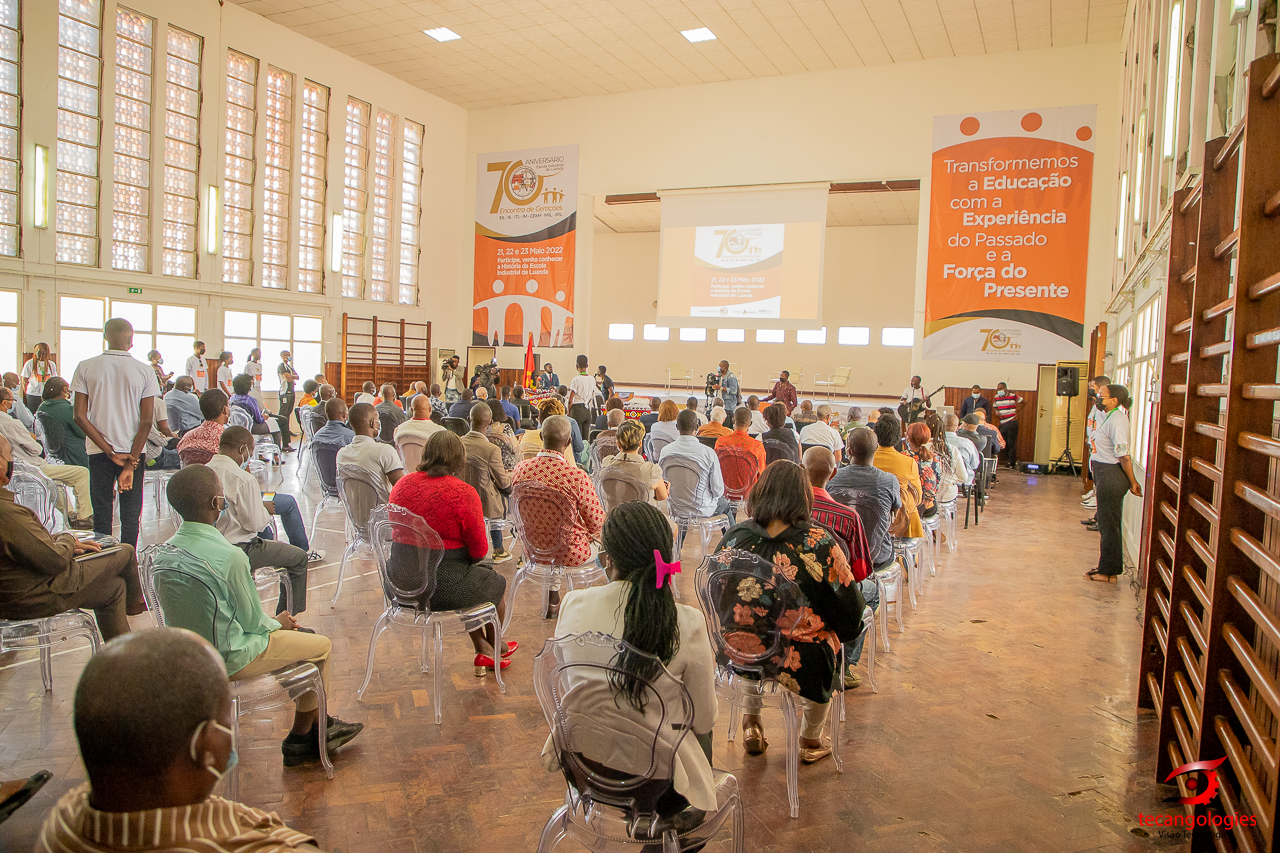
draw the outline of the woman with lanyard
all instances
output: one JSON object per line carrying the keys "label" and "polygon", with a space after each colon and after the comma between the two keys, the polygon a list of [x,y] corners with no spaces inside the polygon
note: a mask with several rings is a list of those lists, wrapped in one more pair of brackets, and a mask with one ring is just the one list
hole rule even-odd
{"label": "woman with lanyard", "polygon": [[1142,488],[1135,476],[1130,455],[1130,426],[1127,411],[1131,402],[1129,393],[1123,385],[1111,384],[1098,388],[1099,399],[1106,414],[1101,418],[1090,439],[1090,451],[1096,492],[1098,525],[1101,541],[1098,567],[1086,573],[1084,577],[1092,581],[1115,583],[1124,570],[1123,544],[1121,526],[1123,505],[1126,492],[1142,498]]}
{"label": "woman with lanyard", "polygon": [[57,365],[50,359],[50,350],[47,343],[41,342],[34,345],[32,358],[26,361],[20,373],[25,385],[25,402],[28,410],[34,413],[43,401],[44,386],[49,379],[57,376]]}
{"label": "woman with lanyard", "polygon": [[250,377],[252,382],[250,394],[262,407],[263,403],[261,381],[262,376],[261,353],[260,348],[254,348],[250,352],[243,372]]}

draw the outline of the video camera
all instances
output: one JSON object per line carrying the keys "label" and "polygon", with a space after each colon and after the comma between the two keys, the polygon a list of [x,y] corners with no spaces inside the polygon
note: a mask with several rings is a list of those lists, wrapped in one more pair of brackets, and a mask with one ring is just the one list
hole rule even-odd
{"label": "video camera", "polygon": [[707,374],[706,378],[705,395],[709,398],[713,396],[719,385],[719,374],[716,372],[712,372]]}

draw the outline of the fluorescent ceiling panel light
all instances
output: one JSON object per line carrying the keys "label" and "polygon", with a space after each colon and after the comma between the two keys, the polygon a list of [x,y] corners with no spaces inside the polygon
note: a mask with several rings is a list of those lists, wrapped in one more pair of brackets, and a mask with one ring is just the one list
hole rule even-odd
{"label": "fluorescent ceiling panel light", "polygon": [[701,27],[680,32],[685,38],[691,43],[695,43],[712,40],[717,40],[715,34],[706,27]]}
{"label": "fluorescent ceiling panel light", "polygon": [[462,37],[445,26],[424,30],[423,32],[438,42],[445,42],[459,39]]}

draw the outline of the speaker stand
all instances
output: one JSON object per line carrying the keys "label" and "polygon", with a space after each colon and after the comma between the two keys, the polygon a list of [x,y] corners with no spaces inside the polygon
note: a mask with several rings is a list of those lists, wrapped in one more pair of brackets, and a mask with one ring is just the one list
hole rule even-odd
{"label": "speaker stand", "polygon": [[1068,466],[1073,477],[1078,475],[1077,464],[1072,454],[1071,449],[1070,432],[1071,420],[1069,404],[1068,403],[1067,412],[1068,416],[1066,432],[1066,438],[1064,450],[1054,462],[1055,470],[1065,462]]}

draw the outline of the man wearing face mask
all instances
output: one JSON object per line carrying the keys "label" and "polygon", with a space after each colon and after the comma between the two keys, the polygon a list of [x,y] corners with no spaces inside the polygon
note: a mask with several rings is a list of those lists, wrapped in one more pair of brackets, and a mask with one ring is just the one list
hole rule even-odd
{"label": "man wearing face mask", "polygon": [[984,412],[988,423],[993,423],[991,403],[982,393],[981,385],[973,385],[969,396],[962,401],[958,415],[961,419],[980,410]]}
{"label": "man wearing face mask", "polygon": [[[227,502],[217,475],[206,465],[191,465],[180,470],[168,481],[167,500],[184,520],[168,544],[184,553],[156,555],[156,590],[162,605],[168,600],[182,606],[166,610],[166,620],[171,626],[210,631],[210,623],[231,680],[241,680],[265,675],[302,660],[314,664],[320,672],[328,698],[332,702],[329,673],[330,640],[304,628],[287,612],[279,612],[274,619],[265,614],[245,552],[228,542],[215,526]],[[320,759],[317,697],[309,692],[296,699],[293,727],[282,745],[285,767]],[[326,742],[330,753],[356,736],[364,726],[328,717]],[[166,566],[201,580],[213,592],[210,599],[191,600],[189,584],[178,584],[178,573],[161,571]]]}
{"label": "man wearing face mask", "polygon": [[[50,535],[31,510],[17,503],[12,492],[6,488],[0,488],[0,619],[37,619],[50,617],[74,608],[92,608],[104,638],[109,639],[129,631],[127,616],[146,612],[138,576],[134,549],[126,544],[103,552],[95,542],[81,542],[70,534]],[[0,487],[9,485],[13,467],[13,457],[9,442],[0,435]]]}
{"label": "man wearing face mask", "polygon": [[176,628],[153,628],[109,642],[86,664],[75,694],[73,723],[88,780],[63,796],[47,816],[34,849],[40,853],[113,849],[142,853],[176,850],[269,853],[315,850],[316,839],[287,827],[278,816],[211,794],[218,781],[238,764],[231,699],[225,667],[216,650],[194,633]]}
{"label": "man wearing face mask", "polygon": [[[325,552],[310,548],[303,520],[294,497],[275,493],[271,499],[264,500],[258,479],[244,468],[252,455],[254,438],[244,427],[229,426],[221,434],[218,452],[206,465],[219,477],[227,503],[226,511],[220,515],[215,526],[229,542],[244,551],[249,560],[251,570],[269,567],[284,567],[289,574],[294,614],[306,610],[308,564],[324,560]],[[271,523],[273,515],[279,515],[289,543],[277,541]],[[282,587],[276,611],[285,611],[287,602]]]}

